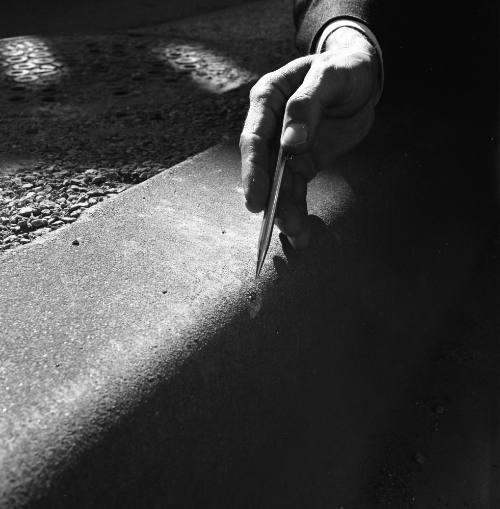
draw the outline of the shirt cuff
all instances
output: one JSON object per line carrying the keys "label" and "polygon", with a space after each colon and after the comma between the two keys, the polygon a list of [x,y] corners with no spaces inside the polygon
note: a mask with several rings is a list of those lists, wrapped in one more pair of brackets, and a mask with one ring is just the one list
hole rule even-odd
{"label": "shirt cuff", "polygon": [[353,28],[363,34],[375,48],[379,61],[379,68],[378,89],[375,104],[380,100],[384,85],[384,67],[382,50],[378,41],[373,32],[362,22],[346,18],[337,18],[329,23],[324,27],[316,45],[315,53],[321,53],[324,49],[326,39],[336,30],[340,28],[347,27]]}

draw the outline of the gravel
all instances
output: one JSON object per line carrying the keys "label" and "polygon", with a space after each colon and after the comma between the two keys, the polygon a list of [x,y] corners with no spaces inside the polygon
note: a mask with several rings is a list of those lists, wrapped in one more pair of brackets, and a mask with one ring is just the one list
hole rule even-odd
{"label": "gravel", "polygon": [[[20,244],[25,244],[44,233],[58,228],[68,223],[74,222],[85,209],[103,200],[109,195],[113,195],[126,189],[130,184],[119,184],[105,179],[100,188],[96,190],[91,175],[85,173],[75,176],[74,172],[54,167],[48,168],[40,168],[41,171],[17,171],[15,177],[3,175],[0,179],[2,186],[0,190],[0,250],[8,249]],[[34,179],[36,192],[30,192],[24,184],[25,178]],[[73,184],[78,180],[78,185]]]}
{"label": "gravel", "polygon": [[163,25],[98,36],[44,37],[29,37],[0,40],[0,235],[0,252],[31,241],[35,238],[73,222],[87,209],[219,142],[238,135],[246,114],[248,90],[258,76],[282,65],[294,55],[291,9],[287,1],[259,2],[259,10],[252,4]]}

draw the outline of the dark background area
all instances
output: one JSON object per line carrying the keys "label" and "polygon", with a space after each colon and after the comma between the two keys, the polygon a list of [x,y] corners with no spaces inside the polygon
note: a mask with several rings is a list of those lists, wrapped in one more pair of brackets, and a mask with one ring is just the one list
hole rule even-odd
{"label": "dark background area", "polygon": [[50,0],[45,1],[31,0],[21,2],[14,0],[0,2],[0,37],[6,37],[29,34],[62,33],[82,32],[87,33],[98,33],[106,30],[127,27],[134,27],[151,24],[155,24],[188,16],[205,13],[217,8],[233,6],[244,2],[244,0],[89,0],[82,1]]}

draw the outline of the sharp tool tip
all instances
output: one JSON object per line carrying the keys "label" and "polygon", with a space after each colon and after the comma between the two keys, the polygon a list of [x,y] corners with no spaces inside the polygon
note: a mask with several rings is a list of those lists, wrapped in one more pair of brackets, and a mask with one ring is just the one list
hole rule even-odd
{"label": "sharp tool tip", "polygon": [[256,280],[259,276],[263,265],[264,260],[262,256],[259,255],[256,268],[256,272],[255,276]]}

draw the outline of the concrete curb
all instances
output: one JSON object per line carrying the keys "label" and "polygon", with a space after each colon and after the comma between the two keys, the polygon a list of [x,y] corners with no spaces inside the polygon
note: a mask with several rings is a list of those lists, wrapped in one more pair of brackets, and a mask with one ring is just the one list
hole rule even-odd
{"label": "concrete curb", "polygon": [[[420,164],[440,164],[439,152],[447,153],[447,141],[429,153],[418,145],[410,156],[396,136],[390,161],[379,144],[400,120],[399,112],[387,110],[385,128],[377,130],[358,153],[338,163],[337,174],[322,174],[310,188],[315,240],[309,251],[298,257],[275,237],[260,282],[253,282],[259,219],[245,212],[239,181],[239,159],[235,145],[218,146],[155,177],[92,210],[78,222],[1,258],[0,328],[2,332],[0,378],[0,503],[1,507],[198,507],[274,507],[281,502],[288,507],[305,507],[309,484],[300,481],[304,463],[319,476],[335,473],[335,490],[323,496],[344,500],[363,476],[358,469],[377,451],[377,434],[386,428],[389,414],[438,338],[445,314],[468,279],[489,230],[485,205],[466,218],[460,213],[461,194],[442,195],[447,180],[431,177]],[[455,178],[455,188],[466,192],[472,203],[480,202],[466,179]],[[323,468],[320,450],[343,461]],[[427,214],[422,216],[418,205],[424,196]],[[407,243],[407,231],[420,240]],[[324,507],[319,499],[311,507]],[[310,448],[303,450],[306,435]]]}
{"label": "concrete curb", "polygon": [[[253,286],[255,246],[260,220],[245,213],[237,175],[239,163],[235,148],[222,147],[203,154],[158,176],[91,211],[76,224],[46,237],[29,249],[21,248],[3,258],[2,279],[6,282],[1,317],[1,329],[8,332],[2,345],[6,361],[2,367],[2,379],[9,381],[5,393],[4,408],[8,417],[2,424],[3,435],[11,437],[3,471],[6,501],[35,499],[85,451],[93,447],[132,410],[146,400],[190,359],[220,335],[218,329],[228,327],[235,337],[247,337],[258,321],[262,327],[263,288],[275,280],[268,262],[262,284]],[[270,252],[270,261],[279,249],[276,241]],[[185,398],[184,390],[180,390],[175,397]],[[219,196],[219,189],[225,189],[225,196]]]}

